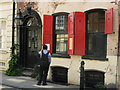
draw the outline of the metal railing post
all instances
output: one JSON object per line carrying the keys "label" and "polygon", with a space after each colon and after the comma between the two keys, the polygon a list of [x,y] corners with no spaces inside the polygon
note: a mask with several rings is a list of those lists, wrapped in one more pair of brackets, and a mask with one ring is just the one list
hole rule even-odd
{"label": "metal railing post", "polygon": [[84,90],[84,66],[85,62],[83,61],[81,61],[80,74],[80,90]]}

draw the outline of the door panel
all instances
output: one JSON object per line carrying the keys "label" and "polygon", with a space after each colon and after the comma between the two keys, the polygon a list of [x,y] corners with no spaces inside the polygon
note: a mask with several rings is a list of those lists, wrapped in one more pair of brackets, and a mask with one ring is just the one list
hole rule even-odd
{"label": "door panel", "polygon": [[27,67],[33,67],[38,64],[39,64],[38,61],[39,63],[38,51],[40,50],[41,46],[42,45],[37,43],[42,41],[40,40],[39,36],[40,38],[40,31],[38,27],[36,26],[37,27],[32,27],[32,26],[28,28],[27,35],[28,33],[27,38]]}

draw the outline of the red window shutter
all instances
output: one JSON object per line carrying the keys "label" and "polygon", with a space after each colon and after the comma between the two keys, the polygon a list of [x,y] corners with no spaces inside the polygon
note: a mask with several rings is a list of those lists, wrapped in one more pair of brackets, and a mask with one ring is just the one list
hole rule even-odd
{"label": "red window shutter", "polygon": [[75,24],[74,19],[74,12],[73,12],[69,14],[68,17],[68,34],[74,34],[74,22]]}
{"label": "red window shutter", "polygon": [[74,53],[74,12],[73,12],[69,14],[68,17],[68,54],[73,55]]}
{"label": "red window shutter", "polygon": [[75,55],[85,55],[85,13],[81,12],[75,12],[75,39],[74,52]]}
{"label": "red window shutter", "polygon": [[110,9],[106,11],[105,12],[105,34],[111,34],[113,31],[113,8]]}
{"label": "red window shutter", "polygon": [[52,42],[52,35],[43,35],[43,45],[47,45],[48,46],[48,50],[51,54],[52,52],[52,45],[53,47]]}
{"label": "red window shutter", "polygon": [[52,53],[52,48],[53,44],[52,46],[53,40],[53,16],[49,15],[44,15],[43,20],[43,45],[45,45],[45,43],[48,47],[48,51],[51,53]]}
{"label": "red window shutter", "polygon": [[44,15],[43,19],[44,17],[43,21],[44,19],[43,26],[43,34],[47,34],[51,35],[53,32],[53,16],[49,15]]}
{"label": "red window shutter", "polygon": [[68,54],[73,55],[85,55],[85,13],[81,12],[72,12],[74,13],[70,13],[68,17]]}

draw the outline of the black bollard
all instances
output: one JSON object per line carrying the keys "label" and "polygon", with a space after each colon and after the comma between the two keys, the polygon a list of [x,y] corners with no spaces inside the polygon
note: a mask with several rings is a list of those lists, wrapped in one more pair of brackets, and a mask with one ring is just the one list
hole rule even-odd
{"label": "black bollard", "polygon": [[84,63],[85,65],[84,61],[81,61],[80,74],[80,90],[84,90]]}

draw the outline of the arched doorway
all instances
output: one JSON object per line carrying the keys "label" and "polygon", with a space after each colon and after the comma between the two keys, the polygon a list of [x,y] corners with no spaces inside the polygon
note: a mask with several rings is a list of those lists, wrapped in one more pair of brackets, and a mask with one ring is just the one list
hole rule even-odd
{"label": "arched doorway", "polygon": [[38,51],[41,50],[42,46],[42,29],[41,25],[42,27],[41,19],[38,13],[30,8],[28,8],[24,13],[23,11],[23,16],[24,18],[23,23],[23,27],[20,33],[20,54],[21,60],[23,67],[32,68],[36,65],[40,63],[39,62]]}

